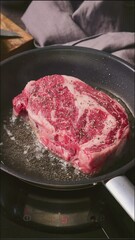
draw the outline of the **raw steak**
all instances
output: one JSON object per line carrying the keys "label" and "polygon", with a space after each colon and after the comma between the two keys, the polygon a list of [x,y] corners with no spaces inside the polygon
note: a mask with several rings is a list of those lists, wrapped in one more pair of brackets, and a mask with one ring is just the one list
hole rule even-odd
{"label": "raw steak", "polygon": [[127,140],[129,133],[129,124],[127,115],[124,109],[117,101],[101,91],[95,89],[78,79],[74,77],[62,75],[53,75],[49,76],[46,76],[36,81],[30,81],[21,93],[13,99],[13,110],[15,115],[19,115],[25,111],[28,115],[30,121],[38,138],[45,147],[61,158],[71,163],[74,167],[79,169],[85,173],[93,174],[98,172],[101,168],[106,160],[111,158],[111,156],[116,157],[121,151]]}

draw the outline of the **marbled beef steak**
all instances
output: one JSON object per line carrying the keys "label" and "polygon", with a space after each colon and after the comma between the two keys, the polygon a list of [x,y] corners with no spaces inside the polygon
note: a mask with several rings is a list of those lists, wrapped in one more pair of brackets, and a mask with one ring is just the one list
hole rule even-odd
{"label": "marbled beef steak", "polygon": [[99,171],[106,161],[112,161],[112,156],[116,157],[124,147],[129,135],[129,124],[127,115],[124,108],[114,99],[103,92],[95,89],[75,77],[62,75],[52,75],[43,77],[36,81],[32,81],[28,82],[22,93],[21,93],[13,99],[13,113],[18,116],[25,111],[27,114],[34,130],[38,138],[42,144],[55,154],[64,160],[68,161],[76,168],[78,168],[85,173],[93,174]]}

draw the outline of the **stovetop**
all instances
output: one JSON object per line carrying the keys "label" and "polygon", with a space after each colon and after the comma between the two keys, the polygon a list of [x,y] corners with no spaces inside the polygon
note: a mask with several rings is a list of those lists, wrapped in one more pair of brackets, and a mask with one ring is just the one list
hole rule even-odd
{"label": "stovetop", "polygon": [[[38,188],[21,181],[14,177],[7,174],[8,173],[1,172],[1,235],[2,239],[7,238],[41,238],[59,238],[73,239],[77,238],[84,239],[90,238],[94,239],[99,238],[108,239],[112,238],[131,239],[135,237],[134,223],[102,184],[97,184],[96,186],[86,189],[70,191],[57,191]],[[134,168],[126,174],[130,180],[134,183]]]}

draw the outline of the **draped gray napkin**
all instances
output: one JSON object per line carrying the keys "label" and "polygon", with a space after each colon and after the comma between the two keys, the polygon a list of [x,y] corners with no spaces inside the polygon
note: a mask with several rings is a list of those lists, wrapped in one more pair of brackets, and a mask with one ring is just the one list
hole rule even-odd
{"label": "draped gray napkin", "polygon": [[135,53],[134,28],[133,18],[134,14],[134,8],[133,1],[32,1],[31,3],[22,17],[22,20],[25,25],[28,32],[34,37],[37,46],[42,47],[49,45],[60,44],[70,45],[74,45],[102,50],[110,53],[122,58],[134,66],[135,62],[134,53]]}
{"label": "draped gray napkin", "polygon": [[78,41],[73,41],[69,43],[68,43],[64,45],[77,46],[91,48],[92,48],[104,51],[112,54],[116,56],[121,58],[129,63],[134,66],[135,64],[135,37],[134,33],[128,32],[111,32],[95,37],[88,37],[84,39],[82,39]]}
{"label": "draped gray napkin", "polygon": [[39,46],[44,47],[42,46],[58,43],[63,43],[81,38],[86,37],[86,36],[79,26],[72,20],[72,16],[73,12],[72,6],[69,1],[32,1],[22,18],[22,20],[26,26],[27,30],[29,31],[36,41]]}

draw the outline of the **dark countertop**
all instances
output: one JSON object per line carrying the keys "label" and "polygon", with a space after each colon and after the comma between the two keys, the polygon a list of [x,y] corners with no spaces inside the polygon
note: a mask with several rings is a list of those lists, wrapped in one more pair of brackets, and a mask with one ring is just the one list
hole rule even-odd
{"label": "dark countertop", "polygon": [[22,21],[21,22],[21,18],[23,14],[27,8],[31,1],[1,1],[1,13],[3,14],[14,22],[23,29],[25,30],[25,27]]}

